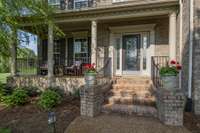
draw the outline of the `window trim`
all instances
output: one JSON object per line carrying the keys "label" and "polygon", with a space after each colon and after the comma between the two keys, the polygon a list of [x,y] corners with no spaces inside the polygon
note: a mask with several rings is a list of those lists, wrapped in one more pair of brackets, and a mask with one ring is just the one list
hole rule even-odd
{"label": "window trim", "polygon": [[[82,9],[80,8],[76,8],[76,2],[86,2],[84,1],[89,2],[89,0],[74,0],[74,7],[72,8],[77,9]],[[88,4],[87,7],[89,6]]]}
{"label": "window trim", "polygon": [[127,0],[112,0],[112,3],[116,3],[125,2]]}
{"label": "window trim", "polygon": [[60,5],[60,0],[54,0],[57,2],[51,2],[51,0],[48,0],[48,4],[51,5]]}

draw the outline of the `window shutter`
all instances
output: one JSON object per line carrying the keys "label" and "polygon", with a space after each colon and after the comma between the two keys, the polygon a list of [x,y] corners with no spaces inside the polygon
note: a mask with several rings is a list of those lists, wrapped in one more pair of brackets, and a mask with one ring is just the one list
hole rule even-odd
{"label": "window shutter", "polygon": [[73,49],[73,38],[68,38],[68,65],[73,65],[73,58],[74,54]]}

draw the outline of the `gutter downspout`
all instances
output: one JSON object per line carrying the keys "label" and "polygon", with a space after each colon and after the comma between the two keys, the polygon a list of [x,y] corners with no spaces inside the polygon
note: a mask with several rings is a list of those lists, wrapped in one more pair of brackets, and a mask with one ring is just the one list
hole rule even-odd
{"label": "gutter downspout", "polygon": [[194,0],[190,0],[190,31],[189,35],[190,33],[189,38],[189,73],[188,88],[188,98],[190,98],[191,100],[192,96],[192,71],[193,63],[192,65],[193,61],[193,37],[194,25],[193,21],[194,23],[193,17],[194,13],[193,8],[194,10],[194,6],[193,3],[194,5]]}

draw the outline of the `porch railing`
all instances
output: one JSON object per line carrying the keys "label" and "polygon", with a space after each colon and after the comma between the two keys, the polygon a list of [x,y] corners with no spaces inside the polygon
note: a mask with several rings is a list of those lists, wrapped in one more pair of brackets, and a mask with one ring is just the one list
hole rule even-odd
{"label": "porch railing", "polygon": [[163,85],[160,75],[160,69],[163,67],[167,66],[169,61],[169,57],[167,56],[153,56],[151,62],[152,60],[152,70],[151,74],[152,72],[152,77],[153,83],[156,88],[162,88],[163,86]]}
{"label": "porch railing", "polygon": [[17,68],[16,67],[17,71],[17,74],[20,75],[36,75],[37,73],[38,64],[38,60],[35,58],[17,58],[17,66],[16,64]]}
{"label": "porch railing", "polygon": [[49,5],[51,5],[58,8],[58,9],[65,10],[77,10],[85,8],[91,8],[97,6],[95,5],[96,1],[97,0],[57,0],[54,2],[49,2]]}
{"label": "porch railing", "polygon": [[[84,67],[82,67],[86,64],[91,63],[91,58],[89,57],[76,57],[78,58],[63,59],[55,60],[54,65],[54,74],[57,76],[67,75],[72,76],[82,76],[84,71]],[[39,60],[36,58],[18,58],[17,61],[17,69],[18,75],[38,75],[36,74],[43,75],[47,75],[48,71],[48,68],[47,61],[44,61],[40,59]],[[98,74],[103,75],[110,68],[111,58],[98,58],[97,63],[97,70]]]}

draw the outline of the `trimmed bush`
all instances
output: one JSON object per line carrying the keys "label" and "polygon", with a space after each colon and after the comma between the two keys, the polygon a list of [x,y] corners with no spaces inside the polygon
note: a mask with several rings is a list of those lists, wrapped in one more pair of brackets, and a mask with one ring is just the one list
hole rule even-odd
{"label": "trimmed bush", "polygon": [[4,96],[11,95],[13,91],[13,89],[9,87],[8,88],[5,84],[1,84],[0,82],[0,102],[2,102]]}
{"label": "trimmed bush", "polygon": [[36,87],[25,87],[23,88],[26,92],[27,91],[28,96],[31,97],[36,97],[38,96],[43,92],[40,90]]}
{"label": "trimmed bush", "polygon": [[7,95],[2,97],[2,102],[8,106],[14,106],[18,105],[16,106],[23,105],[28,102],[28,98],[27,91],[26,91],[22,89],[18,88],[19,89],[15,89],[12,94],[13,95]]}
{"label": "trimmed bush", "polygon": [[60,103],[61,103],[62,98],[61,97],[58,92],[53,91],[48,89],[49,90],[44,91],[41,95],[38,102],[38,105],[42,108],[46,110],[50,110],[51,109]]}
{"label": "trimmed bush", "polygon": [[57,93],[62,97],[64,97],[64,90],[59,88],[60,87],[49,87],[48,90],[51,90]]}

